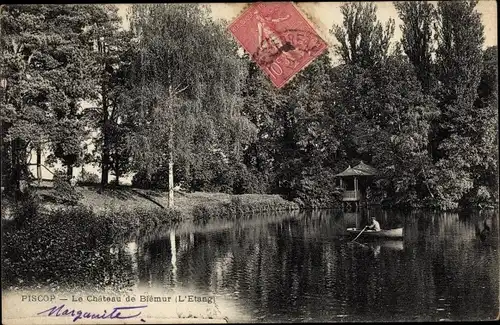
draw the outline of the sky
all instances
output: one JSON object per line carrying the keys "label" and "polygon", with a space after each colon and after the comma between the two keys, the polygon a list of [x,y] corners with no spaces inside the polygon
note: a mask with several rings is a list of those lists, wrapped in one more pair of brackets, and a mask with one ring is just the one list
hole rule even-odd
{"label": "sky", "polygon": [[[342,24],[342,15],[340,9],[343,2],[295,2],[302,12],[313,24],[322,38],[332,47],[336,42],[329,32],[334,24],[338,25]],[[480,0],[476,8],[480,14],[484,27],[485,42],[484,47],[486,48],[490,46],[497,45],[497,5],[495,0]],[[230,22],[234,20],[245,9],[248,4],[242,3],[211,3],[212,15],[214,19],[224,19]],[[393,41],[401,40],[401,31],[399,27],[401,21],[398,17],[397,12],[391,1],[386,2],[377,2],[376,5],[378,9],[377,14],[380,21],[384,23],[390,18],[395,19],[396,25]],[[126,13],[130,4],[118,4],[119,13],[124,19],[124,27],[127,28]],[[430,2],[437,3],[435,1]]]}

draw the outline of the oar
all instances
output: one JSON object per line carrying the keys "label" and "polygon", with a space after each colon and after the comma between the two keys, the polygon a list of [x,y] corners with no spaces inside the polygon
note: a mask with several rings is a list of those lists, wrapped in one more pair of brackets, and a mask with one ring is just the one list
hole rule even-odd
{"label": "oar", "polygon": [[363,244],[356,241],[350,243],[354,243],[359,245],[365,248],[370,248],[368,246]]}
{"label": "oar", "polygon": [[352,242],[356,240],[365,230],[367,227],[366,225],[361,232],[352,240]]}

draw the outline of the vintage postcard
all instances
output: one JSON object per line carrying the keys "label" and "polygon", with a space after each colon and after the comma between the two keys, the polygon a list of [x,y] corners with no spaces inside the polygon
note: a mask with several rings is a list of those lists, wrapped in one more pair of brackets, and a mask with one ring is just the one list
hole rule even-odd
{"label": "vintage postcard", "polygon": [[496,1],[460,1],[190,3],[110,4],[21,4],[0,6],[2,324],[84,324],[336,322],[481,321],[499,319],[498,51]]}

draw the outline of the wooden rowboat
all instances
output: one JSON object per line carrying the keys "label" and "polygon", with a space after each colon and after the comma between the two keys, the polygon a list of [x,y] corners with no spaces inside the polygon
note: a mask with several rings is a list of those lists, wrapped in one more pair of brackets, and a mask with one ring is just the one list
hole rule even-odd
{"label": "wooden rowboat", "polygon": [[[361,235],[361,236],[377,238],[403,238],[403,228],[395,228],[393,229],[376,231],[372,230],[365,230]],[[358,235],[363,229],[349,228],[347,228],[347,232],[354,235]]]}

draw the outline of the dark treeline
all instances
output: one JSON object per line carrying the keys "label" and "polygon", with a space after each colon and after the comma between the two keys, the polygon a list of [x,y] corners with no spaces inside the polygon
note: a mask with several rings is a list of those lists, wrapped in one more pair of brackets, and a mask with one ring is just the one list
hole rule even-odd
{"label": "dark treeline", "polygon": [[[331,50],[314,61],[281,90],[276,89],[247,55],[239,55],[237,45],[225,27],[227,22],[211,20],[207,7],[193,4],[168,4],[132,5],[129,13],[130,30],[124,30],[114,5],[47,5],[3,6],[1,15],[2,115],[2,184],[11,195],[19,191],[21,181],[34,179],[27,169],[31,152],[49,152],[48,163],[61,161],[70,177],[73,168],[88,163],[99,164],[101,185],[104,190],[112,173],[117,179],[134,172],[133,186],[166,189],[172,199],[174,183],[192,191],[218,191],[232,193],[277,193],[309,206],[325,206],[336,200],[334,175],[361,160],[377,168],[379,173],[373,185],[374,198],[402,207],[432,207],[444,210],[498,201],[497,55],[497,46],[483,50],[483,26],[474,1],[443,1],[435,5],[422,1],[394,3],[403,24],[397,27],[392,19],[384,26],[377,18],[375,4],[349,3],[342,6],[343,24],[332,27],[331,32],[337,42]],[[401,28],[402,40],[393,39],[395,28]],[[93,150],[88,150],[86,139],[93,139]],[[342,61],[334,66],[330,54]]]}

